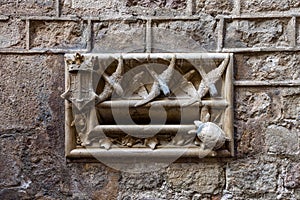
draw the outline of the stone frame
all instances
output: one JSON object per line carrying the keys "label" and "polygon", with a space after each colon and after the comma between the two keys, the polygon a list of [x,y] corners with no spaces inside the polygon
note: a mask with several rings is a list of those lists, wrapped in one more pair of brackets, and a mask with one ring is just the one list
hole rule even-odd
{"label": "stone frame", "polygon": [[[75,121],[73,114],[72,107],[74,106],[67,94],[70,88],[70,63],[75,65],[78,67],[85,65],[83,59],[80,62],[80,54],[66,54],[65,57],[66,62],[65,73],[65,78],[66,92],[61,96],[66,99],[65,101],[65,153],[66,157],[71,159],[80,158],[91,158],[95,157],[112,158],[124,157],[129,158],[141,157],[148,158],[161,158],[180,155],[179,157],[202,157],[206,156],[215,157],[225,157],[234,156],[234,144],[233,113],[233,54],[229,53],[135,53],[97,54],[82,54],[82,58],[93,58],[104,59],[112,58],[116,59],[122,56],[122,59],[127,60],[140,58],[141,59],[159,59],[157,58],[171,59],[173,55],[176,55],[176,59],[209,59],[213,60],[218,59],[223,59],[230,58],[222,78],[221,94],[222,100],[215,100],[213,97],[202,101],[202,106],[219,107],[223,107],[224,109],[222,114],[222,131],[223,129],[227,139],[221,150],[208,149],[204,149],[197,147],[188,147],[188,148],[180,146],[176,147],[157,148],[153,149],[149,148],[133,147],[116,148],[112,147],[108,149],[104,149],[99,147],[84,147],[76,144],[76,138],[78,134],[75,126],[71,123]],[[115,125],[107,125],[109,126],[99,125],[92,125],[94,130],[105,130],[109,132],[116,132],[120,127],[129,131],[133,130],[129,126]],[[185,125],[178,124],[167,128],[161,127],[164,133],[168,135],[168,130],[177,129],[188,130],[197,128],[194,124]],[[88,104],[94,105],[95,99],[91,94],[90,101],[85,102]],[[104,106],[108,106],[110,102],[105,101],[99,104]],[[139,130],[142,127],[136,127],[135,131]],[[88,121],[89,124],[95,124],[94,122]],[[156,128],[149,124],[150,128]],[[144,107],[150,103],[141,106]],[[96,93],[94,90],[92,93]]]}

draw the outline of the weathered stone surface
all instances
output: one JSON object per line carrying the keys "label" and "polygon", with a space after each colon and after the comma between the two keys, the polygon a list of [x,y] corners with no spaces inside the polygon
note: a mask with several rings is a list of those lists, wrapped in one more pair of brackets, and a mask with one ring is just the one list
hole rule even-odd
{"label": "weathered stone surface", "polygon": [[227,179],[226,189],[232,196],[234,198],[227,198],[230,199],[238,199],[243,197],[246,199],[253,198],[257,198],[264,197],[264,195],[273,193],[273,198],[277,196],[275,194],[277,185],[277,177],[279,172],[278,165],[275,159],[247,159],[235,161],[229,164],[228,168],[226,170],[226,181]]}
{"label": "weathered stone surface", "polygon": [[[5,52],[0,54],[0,172],[0,199],[50,199],[169,199],[218,200],[233,199],[248,200],[300,199],[300,173],[299,159],[300,121],[300,87],[235,87],[235,135],[237,155],[235,159],[208,161],[198,164],[188,162],[184,164],[177,163],[159,172],[132,175],[127,173],[121,174],[100,164],[84,163],[66,163],[64,156],[64,114],[63,101],[59,96],[63,92],[64,78],[63,54],[15,54]],[[153,21],[152,51],[215,51],[217,42],[216,15],[220,14],[231,15],[235,10],[234,5],[237,0],[196,0],[194,13],[201,16],[199,21]],[[187,16],[187,0],[133,0],[117,1],[60,0],[62,16],[76,15],[83,18],[87,16],[121,18],[126,14],[137,16]],[[243,47],[287,47],[293,44],[293,30],[291,18],[276,18],[226,21],[225,30],[225,48]],[[299,52],[269,52],[241,53],[235,57],[235,79],[240,80],[279,81],[300,79],[300,63]],[[9,19],[0,16],[0,49],[7,48],[13,51],[25,49],[25,20],[21,20],[19,16],[57,16],[56,0],[1,0],[0,5],[0,15],[9,15]],[[33,20],[31,24],[30,47],[37,49],[43,48],[72,50],[86,48],[87,30],[86,22],[67,21]],[[102,23],[93,21],[93,52],[123,52],[134,51],[143,52],[146,46],[145,29],[145,22],[135,21],[128,23],[121,21]],[[269,12],[280,14],[298,13],[300,9],[300,2],[296,0],[241,0],[241,13],[253,16]],[[297,16],[296,45],[300,48],[300,24]],[[268,153],[273,153],[268,157],[259,157]]]}
{"label": "weathered stone surface", "polygon": [[86,30],[86,24],[82,22],[72,21],[32,21],[30,29],[31,36],[30,41],[30,48],[60,48],[65,49],[63,48],[76,49],[82,49],[86,48],[87,37]]}
{"label": "weathered stone surface", "polygon": [[115,171],[107,169],[104,165],[100,164],[94,164],[72,164],[68,165],[73,169],[68,178],[71,184],[70,187],[66,187],[66,192],[72,194],[72,199],[93,199],[97,200],[106,199],[116,199],[119,187],[118,183],[119,177],[119,173]]}
{"label": "weathered stone surface", "polygon": [[264,19],[262,20],[236,20],[226,23],[226,32],[224,46],[227,48],[235,48],[256,47],[288,47],[291,43],[291,38],[293,37],[289,31],[288,20],[282,19]]}
{"label": "weathered stone surface", "polygon": [[300,46],[300,23],[299,18],[297,18],[296,23],[296,45],[299,46]]}
{"label": "weathered stone surface", "polygon": [[266,139],[265,137],[267,151],[270,153],[277,154],[281,154],[298,155],[299,153],[299,146],[298,135],[296,132],[292,132],[286,128],[280,126],[272,125],[267,128],[266,133]]}
{"label": "weathered stone surface", "polygon": [[6,134],[2,132],[0,136],[0,160],[1,158],[0,167],[0,188],[3,188],[16,187],[21,185],[21,172],[22,164],[20,158],[20,148],[19,143],[22,142],[22,138],[17,136],[14,137],[13,135]]}
{"label": "weathered stone surface", "polygon": [[93,52],[144,52],[145,46],[145,28],[143,22],[131,23],[126,23],[112,22],[110,23],[106,22],[101,23],[95,23],[93,27],[93,44],[94,44],[93,48]]}
{"label": "weathered stone surface", "polygon": [[[184,21],[164,22],[155,24],[153,28],[153,47],[155,51],[184,52],[196,51],[200,52],[211,51],[216,49],[216,43],[217,39],[216,32],[216,20],[212,17],[208,15],[204,15],[199,21],[192,21],[190,22]],[[174,41],[176,42],[169,42]]]}
{"label": "weathered stone surface", "polygon": [[237,119],[245,121],[253,120],[254,118],[257,122],[261,122],[264,124],[269,124],[267,123],[278,121],[281,117],[282,113],[281,109],[283,105],[282,93],[279,88],[275,89],[271,88],[266,88],[260,87],[262,88],[240,88],[237,90],[236,103],[236,111],[235,109]]}
{"label": "weathered stone surface", "polygon": [[151,0],[141,0],[143,1],[135,0],[126,0],[126,5],[125,9],[122,10],[123,13],[131,14],[135,16],[138,15],[169,16],[169,15],[174,16],[180,16],[184,15],[186,10],[187,0],[159,0],[155,1]]}
{"label": "weathered stone surface", "polygon": [[160,188],[162,186],[165,179],[165,173],[162,171],[153,171],[155,172],[147,173],[139,173],[135,174],[129,173],[122,173],[122,175],[120,181],[120,188],[124,190],[127,190],[131,188],[135,188],[139,190],[151,190],[156,188]]}
{"label": "weathered stone surface", "polygon": [[[63,85],[56,85],[58,78],[63,76],[63,61],[60,56],[49,56],[39,55],[35,56],[7,55],[1,54],[1,67],[0,76],[2,80],[0,84],[1,88],[0,102],[1,124],[0,129],[12,129],[22,127],[32,128],[39,124],[45,124],[51,121],[52,117],[52,112],[49,106],[49,98],[51,98],[51,89],[63,91]],[[58,69],[59,65],[61,67],[59,72]],[[51,88],[52,84],[55,88]]]}
{"label": "weathered stone surface", "polygon": [[51,16],[56,15],[56,9],[55,11],[56,1],[54,0],[17,0],[19,1],[11,0],[1,0],[0,5],[0,13],[6,15],[20,16],[37,15],[46,15]]}
{"label": "weathered stone surface", "polygon": [[287,172],[284,182],[284,186],[288,188],[292,188],[292,189],[296,188],[300,188],[300,163],[291,163],[287,168],[286,170]]}
{"label": "weathered stone surface", "polygon": [[142,1],[136,0],[127,0],[126,5],[127,6],[131,7],[132,6],[138,6],[154,8],[173,8],[171,9],[185,8],[186,4],[186,0],[159,0],[155,1],[143,0]]}
{"label": "weathered stone surface", "polygon": [[196,6],[196,14],[199,13],[207,13],[213,16],[215,16],[219,14],[231,14],[234,8],[234,1],[232,0],[197,0],[196,2],[195,0]]}
{"label": "weathered stone surface", "polygon": [[0,48],[25,48],[25,34],[26,36],[25,29],[25,21],[17,20],[8,20],[6,21],[0,21]]}
{"label": "weathered stone surface", "polygon": [[216,163],[206,163],[204,164],[174,164],[169,167],[167,171],[167,182],[172,185],[175,190],[179,190],[183,189],[189,191],[197,192],[203,194],[219,194],[222,190],[225,183],[224,180],[224,172],[220,165]]}
{"label": "weathered stone surface", "polygon": [[246,122],[242,121],[237,121],[235,122],[236,132],[237,155],[238,157],[242,157],[246,155],[256,154],[260,154],[265,151],[264,146],[265,135],[264,133],[266,129],[265,126],[266,126],[263,121],[250,120]]}
{"label": "weathered stone surface", "polygon": [[296,70],[300,64],[300,55],[295,53],[267,53],[265,54],[256,55],[250,54],[239,54],[235,55],[236,63],[236,71],[235,80],[256,80],[263,81],[270,80],[274,81],[295,80],[300,80],[300,71]]}
{"label": "weathered stone surface", "polygon": [[84,16],[98,16],[96,17],[108,15],[117,14],[122,10],[122,7],[125,7],[124,2],[124,1],[113,0],[109,1],[100,1],[80,0],[61,0],[60,3],[62,15]]}
{"label": "weathered stone surface", "polygon": [[[235,122],[237,142],[237,146],[238,150],[237,154],[240,155],[252,153],[259,153],[266,152],[265,145],[267,131],[267,127],[273,124],[279,125],[291,130],[289,138],[296,136],[298,124],[299,110],[299,89],[291,88],[262,88],[237,88],[236,93]],[[270,134],[268,137],[270,140],[268,145],[271,145],[272,138]],[[274,143],[277,148],[283,148],[279,146],[277,147],[278,143]],[[295,138],[296,142],[297,138]]]}
{"label": "weathered stone surface", "polygon": [[299,130],[300,116],[300,89],[299,87],[296,89],[292,89],[294,88],[283,90],[282,92],[283,100],[282,98],[283,106],[283,121],[281,125],[287,127],[287,128],[298,127]]}
{"label": "weathered stone surface", "polygon": [[299,10],[300,6],[300,2],[296,0],[284,0],[280,1],[274,0],[251,0],[253,1],[242,0],[241,3],[241,8],[242,12],[247,13],[263,12],[278,11],[285,11],[289,10],[294,11]]}

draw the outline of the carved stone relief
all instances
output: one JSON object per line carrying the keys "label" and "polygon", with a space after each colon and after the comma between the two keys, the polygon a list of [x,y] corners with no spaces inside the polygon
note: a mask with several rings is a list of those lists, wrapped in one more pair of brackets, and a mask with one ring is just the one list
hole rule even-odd
{"label": "carved stone relief", "polygon": [[160,156],[170,156],[179,151],[182,156],[198,156],[203,154],[213,156],[228,156],[233,155],[232,96],[232,55],[223,53],[145,53],[109,54],[80,54],[66,56],[66,90],[61,96],[65,99],[66,109],[66,156],[71,157],[87,157],[87,149],[101,156],[125,156],[133,152],[137,155],[146,156],[145,152],[151,152],[151,155]]}

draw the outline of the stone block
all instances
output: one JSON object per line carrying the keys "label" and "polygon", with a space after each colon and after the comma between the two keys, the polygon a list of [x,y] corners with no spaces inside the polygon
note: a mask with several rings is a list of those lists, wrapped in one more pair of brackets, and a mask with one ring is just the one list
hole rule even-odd
{"label": "stone block", "polygon": [[299,11],[300,6],[300,2],[297,0],[280,0],[282,1],[274,0],[241,0],[241,9],[242,13],[249,13],[268,12],[273,12],[292,11]]}
{"label": "stone block", "polygon": [[11,48],[16,49],[16,48],[20,49],[24,49],[25,47],[25,40],[26,32],[25,25],[25,21],[17,20],[9,20],[5,21],[0,21],[0,48]]}
{"label": "stone block", "polygon": [[154,171],[150,173],[127,173],[123,172],[121,176],[120,182],[120,189],[125,190],[123,191],[130,190],[133,188],[135,188],[139,190],[156,190],[154,189],[159,188],[162,186],[165,179],[165,173],[162,171]]}
{"label": "stone block", "polygon": [[294,53],[264,53],[259,55],[247,54],[236,54],[235,57],[236,62],[235,79],[238,80],[252,80],[265,81],[270,80],[274,81],[295,80],[300,80],[300,71],[296,70],[300,64],[300,54],[292,52]]}
{"label": "stone block", "polygon": [[209,15],[205,15],[198,21],[177,21],[167,22],[155,23],[152,30],[153,34],[152,45],[154,53],[155,51],[162,52],[160,51],[173,52],[188,52],[192,51],[199,52],[204,52],[216,50],[217,44],[217,32],[216,27],[217,23],[215,19]]}
{"label": "stone block", "polygon": [[298,124],[298,128],[299,128],[300,112],[300,88],[298,87],[294,88],[288,89],[285,90],[282,90],[282,94],[283,98],[282,97],[283,110],[282,108],[283,117],[285,120],[286,124],[282,124],[282,125],[286,126],[287,124],[292,123],[288,128],[291,128]]}
{"label": "stone block", "polygon": [[280,120],[282,113],[281,109],[283,104],[282,99],[282,94],[280,91],[281,88],[272,89],[274,88],[256,87],[258,88],[238,88],[236,91],[236,106],[235,111],[236,115],[235,115],[237,119],[245,121],[250,121],[254,120],[261,123],[266,124]]}
{"label": "stone block", "polygon": [[224,176],[224,172],[222,168],[219,164],[215,163],[202,163],[200,164],[174,164],[170,166],[167,170],[167,181],[172,187],[175,191],[178,190],[183,189],[187,191],[192,191],[197,192],[201,194],[219,194],[222,190],[225,183]]}
{"label": "stone block", "polygon": [[[30,55],[9,55],[1,54],[1,68],[0,75],[1,81],[0,86],[1,90],[0,97],[0,119],[1,123],[0,130],[4,130],[18,128],[32,128],[40,124],[42,125],[50,122],[53,118],[53,112],[52,108],[56,107],[49,101],[55,94],[55,104],[58,105],[59,97],[58,93],[63,93],[63,74],[64,70],[62,56]],[[60,116],[62,112],[61,109],[59,114]],[[63,100],[61,100],[61,104],[63,104]]]}
{"label": "stone block", "polygon": [[233,195],[234,199],[238,199],[244,197],[243,199],[258,198],[267,194],[271,194],[276,192],[279,169],[278,165],[274,159],[247,159],[243,160],[234,161],[229,164],[226,170],[226,179],[227,183],[226,186],[226,190]]}
{"label": "stone block", "polygon": [[0,177],[0,188],[6,188],[20,186],[21,184],[21,179],[22,181],[21,175],[22,163],[20,159],[21,150],[21,146],[20,143],[22,142],[22,138],[18,136],[13,136],[9,134],[6,134],[2,132],[0,136],[0,160],[1,158],[0,167],[1,174]]}
{"label": "stone block", "polygon": [[45,48],[48,49],[82,49],[86,48],[88,35],[87,30],[87,26],[85,22],[79,21],[31,21],[30,28],[30,48],[41,49]]}
{"label": "stone block", "polygon": [[284,186],[291,189],[300,188],[300,163],[297,163],[293,162],[295,163],[290,163],[286,170],[286,174],[284,182]]}
{"label": "stone block", "polygon": [[299,147],[298,136],[296,132],[293,132],[284,127],[273,125],[272,125],[267,128],[266,133],[266,139],[265,137],[266,146],[268,153],[274,154],[295,155],[299,154]]}
{"label": "stone block", "polygon": [[219,14],[232,14],[232,12],[234,9],[234,0],[197,0],[196,2],[195,0],[196,14],[203,13],[205,13],[215,16]]}
{"label": "stone block", "polygon": [[148,8],[169,8],[176,9],[185,8],[186,6],[186,0],[159,0],[155,1],[143,0],[127,0],[126,2],[126,6],[130,7],[135,6],[140,6]]}
{"label": "stone block", "polygon": [[[241,87],[236,89],[235,105],[235,121],[238,155],[260,153],[270,151],[265,147],[267,144],[266,135],[268,135],[267,129],[270,125],[275,124],[289,129],[288,135],[290,139],[295,136],[294,141],[297,141],[297,132],[299,113],[299,89],[295,88],[283,88],[277,87],[276,89],[272,87],[242,88]],[[272,136],[270,135],[267,137],[272,141]],[[291,147],[293,150],[294,147],[288,145],[287,148]],[[286,139],[283,137],[281,143]],[[281,148],[279,143],[277,148]],[[296,145],[294,142],[290,144]]]}
{"label": "stone block", "polygon": [[299,46],[300,46],[300,18],[298,18],[300,17],[296,18],[296,45]]}
{"label": "stone block", "polygon": [[117,14],[121,11],[124,6],[125,8],[124,1],[112,0],[103,0],[99,1],[93,0],[62,0],[60,1],[61,11],[62,15],[84,16],[93,16],[97,17],[107,15]]}
{"label": "stone block", "polygon": [[4,15],[25,16],[37,16],[35,15],[42,16],[46,16],[44,15],[51,16],[56,15],[56,1],[54,0],[17,0],[19,1],[11,0],[1,0],[0,5],[0,13]]}
{"label": "stone block", "polygon": [[177,16],[184,15],[186,10],[187,2],[187,0],[158,0],[154,1],[144,0],[126,0],[125,6],[122,10],[123,14],[124,13],[135,15],[143,15],[164,16]]}
{"label": "stone block", "polygon": [[109,22],[93,23],[93,52],[101,53],[102,52],[110,53],[119,52],[144,52],[145,46],[145,25],[142,21],[137,21],[137,23],[113,22]]}
{"label": "stone block", "polygon": [[232,20],[234,21],[227,20],[225,27],[226,32],[225,36],[224,47],[229,48],[236,48],[259,47],[289,47],[292,43],[291,41],[293,36],[292,35],[290,24],[288,19],[258,19],[254,20]]}

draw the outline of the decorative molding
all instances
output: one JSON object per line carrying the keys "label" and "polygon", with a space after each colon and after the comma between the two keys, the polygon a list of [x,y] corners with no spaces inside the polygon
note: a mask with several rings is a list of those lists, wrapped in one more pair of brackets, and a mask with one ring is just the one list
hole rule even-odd
{"label": "decorative molding", "polygon": [[88,158],[94,155],[98,158],[125,157],[178,157],[230,156],[234,156],[233,121],[233,82],[232,78],[233,64],[233,55],[226,53],[142,53],[82,54],[65,54],[66,64],[66,91],[61,97],[65,99],[66,125],[66,157],[71,158]]}

